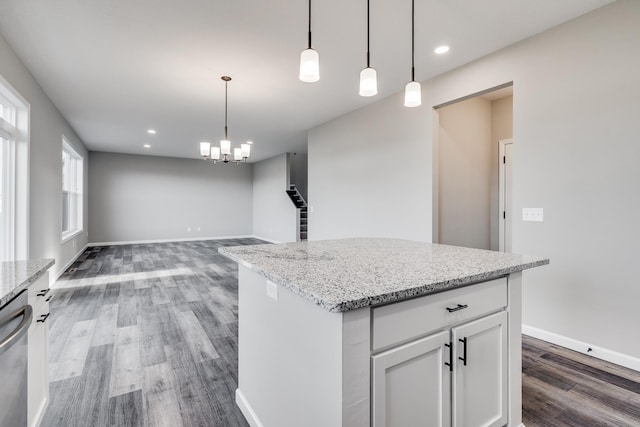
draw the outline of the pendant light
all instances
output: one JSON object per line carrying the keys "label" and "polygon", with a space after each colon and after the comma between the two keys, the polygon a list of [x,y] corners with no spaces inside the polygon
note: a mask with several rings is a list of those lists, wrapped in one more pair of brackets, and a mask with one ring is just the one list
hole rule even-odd
{"label": "pendant light", "polygon": [[241,144],[241,148],[234,148],[233,155],[233,160],[231,157],[231,142],[228,137],[228,82],[232,80],[230,76],[222,76],[221,78],[225,83],[225,114],[224,139],[220,141],[220,147],[211,146],[211,143],[207,142],[200,142],[200,155],[206,160],[211,160],[215,163],[221,161],[224,163],[245,163],[250,156],[251,146],[252,142],[248,142],[245,144]]}
{"label": "pendant light", "polygon": [[360,79],[359,96],[368,97],[377,95],[377,74],[375,69],[370,67],[370,7],[369,0],[367,0],[367,63],[366,68],[363,69],[360,74]]}
{"label": "pendant light", "polygon": [[411,44],[412,64],[411,71],[411,81],[405,86],[405,94],[404,107],[416,107],[421,105],[421,87],[420,83],[415,81],[415,10],[415,0],[412,0],[412,9],[411,13],[412,17],[412,26],[411,35],[412,39]]}
{"label": "pendant light", "polygon": [[304,82],[315,82],[319,80],[319,55],[316,51],[312,49],[311,26],[311,0],[309,0],[308,5],[308,48],[303,51],[300,56],[300,62],[299,79]]}

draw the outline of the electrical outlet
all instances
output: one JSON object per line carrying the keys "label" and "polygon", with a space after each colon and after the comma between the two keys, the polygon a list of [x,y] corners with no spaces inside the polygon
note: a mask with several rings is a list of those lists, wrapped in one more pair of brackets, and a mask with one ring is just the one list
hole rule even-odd
{"label": "electrical outlet", "polygon": [[314,213],[314,205],[310,205],[309,208],[309,213]]}
{"label": "electrical outlet", "polygon": [[278,285],[271,281],[267,280],[267,295],[271,298],[276,301],[278,300]]}

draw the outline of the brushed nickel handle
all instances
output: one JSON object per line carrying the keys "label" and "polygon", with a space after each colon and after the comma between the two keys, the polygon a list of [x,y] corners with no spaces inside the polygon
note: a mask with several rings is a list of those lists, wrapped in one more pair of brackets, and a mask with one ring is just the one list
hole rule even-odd
{"label": "brushed nickel handle", "polygon": [[446,307],[446,309],[449,313],[458,311],[463,309],[468,308],[468,305],[464,304],[458,304],[457,307],[452,308],[448,307]]}
{"label": "brushed nickel handle", "polygon": [[10,333],[5,339],[0,342],[0,354],[7,350],[26,333],[33,317],[33,311],[31,305],[26,305],[16,311],[10,315],[9,319],[6,324],[11,321],[21,316],[23,316],[22,320],[15,330]]}

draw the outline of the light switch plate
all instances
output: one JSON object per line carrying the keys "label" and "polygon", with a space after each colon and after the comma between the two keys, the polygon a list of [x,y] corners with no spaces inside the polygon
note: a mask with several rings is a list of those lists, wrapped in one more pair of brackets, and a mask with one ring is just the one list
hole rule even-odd
{"label": "light switch plate", "polygon": [[271,298],[276,301],[278,300],[278,285],[271,281],[267,280],[267,295]]}
{"label": "light switch plate", "polygon": [[522,220],[530,222],[543,222],[544,218],[543,212],[543,208],[523,208],[522,213]]}

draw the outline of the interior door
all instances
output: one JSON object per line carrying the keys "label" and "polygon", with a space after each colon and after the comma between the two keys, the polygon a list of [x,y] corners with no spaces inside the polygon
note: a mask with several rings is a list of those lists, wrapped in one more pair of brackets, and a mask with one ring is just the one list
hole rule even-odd
{"label": "interior door", "polygon": [[507,312],[500,312],[452,329],[452,338],[454,353],[455,368],[453,372],[453,427],[501,427],[506,425],[508,416],[508,379]]}
{"label": "interior door", "polygon": [[444,345],[449,343],[449,331],[444,331],[390,350],[372,357],[372,427],[444,427],[450,425],[450,380],[450,369],[445,364],[449,359],[449,349]]}

